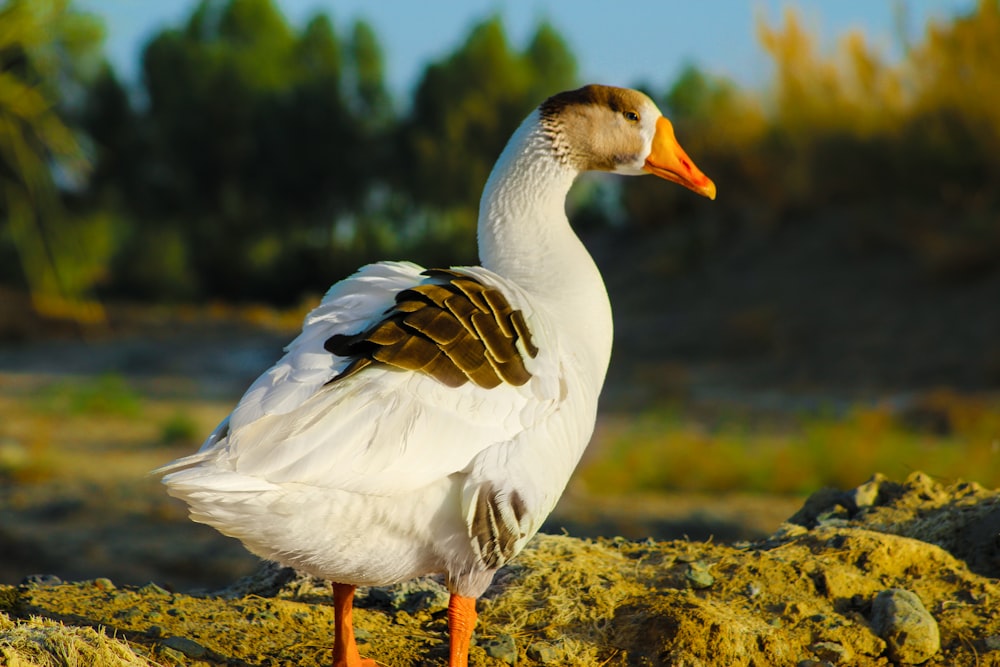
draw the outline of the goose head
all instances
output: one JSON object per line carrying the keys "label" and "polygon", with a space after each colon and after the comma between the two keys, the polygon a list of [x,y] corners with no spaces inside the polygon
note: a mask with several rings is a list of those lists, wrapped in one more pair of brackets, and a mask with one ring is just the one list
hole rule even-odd
{"label": "goose head", "polygon": [[540,123],[549,133],[557,160],[579,171],[604,171],[626,175],[651,174],[683,186],[710,199],[715,199],[716,186],[691,160],[676,139],[672,125],[647,95],[635,90],[599,85],[589,85],[578,89],[557,94],[542,103],[539,109]]}

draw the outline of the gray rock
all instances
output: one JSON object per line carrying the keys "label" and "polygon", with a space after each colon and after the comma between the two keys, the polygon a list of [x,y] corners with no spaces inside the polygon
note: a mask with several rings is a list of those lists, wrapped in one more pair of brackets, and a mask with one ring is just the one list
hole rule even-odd
{"label": "gray rock", "polygon": [[873,601],[871,623],[873,631],[880,637],[886,641],[889,657],[897,662],[908,664],[920,664],[928,660],[940,650],[940,637],[938,625],[916,594],[904,589],[888,589],[879,593]]}
{"label": "gray rock", "polygon": [[180,652],[192,658],[200,658],[205,656],[208,652],[206,648],[193,640],[184,637],[172,636],[165,639],[162,643],[165,646]]}
{"label": "gray rock", "polygon": [[564,652],[561,647],[544,642],[535,642],[530,645],[527,650],[527,656],[533,660],[543,664],[558,664],[564,659]]}
{"label": "gray rock", "polygon": [[60,585],[64,582],[57,576],[52,574],[33,574],[25,577],[21,580],[21,585],[31,588],[54,586]]}
{"label": "gray rock", "polygon": [[140,588],[138,592],[143,595],[158,596],[171,596],[170,592],[153,582],[150,582]]}
{"label": "gray rock", "polygon": [[851,663],[852,653],[849,649],[839,643],[827,641],[813,643],[809,648],[820,660],[837,665],[847,665]]}
{"label": "gray rock", "polygon": [[487,639],[482,639],[478,643],[490,657],[500,660],[508,664],[514,665],[517,661],[517,653],[515,640],[512,636],[505,634],[500,634],[495,637]]}
{"label": "gray rock", "polygon": [[450,596],[446,586],[430,577],[424,577],[389,587],[373,587],[361,593],[356,600],[356,606],[373,606],[414,613],[420,610],[425,609],[432,612],[448,608]]}
{"label": "gray rock", "polygon": [[93,580],[93,586],[102,590],[109,590],[107,591],[115,590],[116,588],[112,581],[108,578],[98,578]]}

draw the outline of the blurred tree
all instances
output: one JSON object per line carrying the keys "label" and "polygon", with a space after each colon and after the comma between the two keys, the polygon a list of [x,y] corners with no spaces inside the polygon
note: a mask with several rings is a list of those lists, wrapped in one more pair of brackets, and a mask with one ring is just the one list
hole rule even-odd
{"label": "blurred tree", "polygon": [[393,120],[392,101],[385,87],[384,58],[376,35],[369,23],[359,19],[352,27],[349,49],[354,77],[351,93],[351,101],[356,114],[366,128],[383,128]]}
{"label": "blurred tree", "polygon": [[533,106],[554,94],[576,84],[578,77],[576,60],[568,45],[552,24],[543,21],[537,28],[525,51],[524,57],[528,61],[533,74],[526,94]]}
{"label": "blurred tree", "polygon": [[127,92],[118,79],[110,65],[104,63],[88,90],[80,117],[80,123],[91,146],[94,166],[88,183],[89,197],[97,199],[96,206],[119,207],[123,198],[135,198],[134,190],[142,163],[141,139],[137,116],[132,107]]}
{"label": "blurred tree", "polygon": [[337,247],[334,231],[338,218],[351,215],[364,203],[377,162],[371,158],[392,118],[391,104],[384,87],[381,51],[373,31],[364,23],[355,24],[348,40],[341,39],[327,15],[314,15],[299,32],[292,29],[271,0],[202,0],[183,28],[163,31],[148,44],[144,54],[144,78],[149,100],[148,120],[154,166],[145,190],[155,195],[137,203],[137,210],[148,207],[169,235],[178,236],[191,255],[177,254],[177,272],[193,273],[204,294],[231,297],[252,294],[259,298],[293,298],[306,286],[330,279],[331,255]]}
{"label": "blurred tree", "polygon": [[418,85],[411,111],[401,128],[402,170],[397,175],[401,187],[414,200],[437,211],[435,228],[427,232],[451,237],[449,244],[463,243],[459,257],[471,259],[475,256],[473,227],[480,193],[493,164],[519,122],[546,96],[575,85],[576,68],[574,58],[562,40],[551,26],[542,23],[524,52],[515,51],[509,43],[501,19],[496,16],[473,27],[466,41],[451,55],[428,66]]}
{"label": "blurred tree", "polygon": [[101,220],[85,220],[68,216],[61,203],[60,190],[83,187],[88,166],[84,152],[69,119],[77,108],[87,81],[97,69],[102,32],[100,26],[93,18],[70,11],[65,0],[12,0],[0,9],[0,206],[3,214],[1,244],[13,249],[19,261],[36,309],[43,314],[87,321],[100,320],[104,317],[99,305],[85,296],[101,271],[109,250],[107,228]]}

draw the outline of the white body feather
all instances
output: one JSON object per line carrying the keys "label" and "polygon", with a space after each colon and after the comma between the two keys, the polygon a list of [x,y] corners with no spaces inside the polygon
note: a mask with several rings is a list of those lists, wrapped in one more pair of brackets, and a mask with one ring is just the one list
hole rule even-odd
{"label": "white body feather", "polygon": [[469,531],[479,490],[490,487],[507,499],[516,491],[526,510],[518,521],[508,506],[500,506],[501,520],[518,526],[517,552],[536,531],[557,502],[593,431],[598,396],[610,356],[612,316],[599,271],[569,226],[563,206],[577,171],[555,159],[534,114],[524,122],[500,158],[484,193],[478,226],[483,266],[458,269],[499,290],[523,313],[539,353],[533,358],[521,351],[531,378],[525,385],[486,389],[471,383],[453,389],[426,375],[377,364],[328,385],[350,360],[332,355],[322,345],[334,334],[358,334],[382,316],[400,291],[429,280],[415,264],[386,262],[370,265],[331,288],[321,304],[307,317],[301,334],[289,345],[285,355],[250,387],[233,412],[208,439],[199,452],[162,468],[169,493],[189,504],[192,518],[239,539],[258,555],[340,583],[381,586],[430,573],[447,573],[452,592],[476,598],[486,588],[496,568],[485,565]]}

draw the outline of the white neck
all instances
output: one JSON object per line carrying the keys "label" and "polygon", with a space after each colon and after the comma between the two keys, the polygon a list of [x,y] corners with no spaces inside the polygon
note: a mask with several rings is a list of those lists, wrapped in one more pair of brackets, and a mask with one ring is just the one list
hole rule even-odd
{"label": "white neck", "polygon": [[564,321],[562,326],[573,328],[599,382],[603,381],[610,353],[612,334],[611,312],[603,280],[591,257],[570,226],[565,211],[566,196],[578,173],[576,169],[559,161],[554,154],[551,140],[540,127],[537,109],[525,120],[512,137],[494,167],[483,191],[478,222],[478,239],[481,265],[512,281],[535,298],[545,303],[548,310]]}

